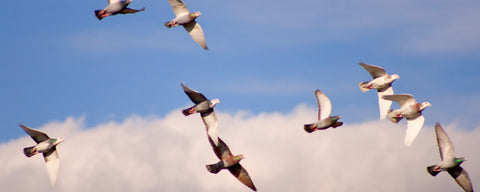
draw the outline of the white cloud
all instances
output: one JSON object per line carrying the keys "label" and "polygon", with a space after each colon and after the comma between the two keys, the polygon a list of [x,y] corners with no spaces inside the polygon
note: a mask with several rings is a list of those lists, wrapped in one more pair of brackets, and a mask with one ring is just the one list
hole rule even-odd
{"label": "white cloud", "polygon": [[[301,105],[288,114],[268,113],[253,115],[247,112],[239,112],[235,114],[218,113],[219,123],[219,135],[227,143],[234,154],[243,153],[246,157],[241,163],[248,171],[259,191],[450,191],[461,191],[448,174],[442,173],[433,179],[426,171],[425,167],[440,160],[432,126],[426,126],[412,146],[408,148],[403,145],[405,126],[404,121],[398,125],[377,121],[354,124],[345,123],[343,127],[307,134],[301,125],[314,121],[316,111]],[[39,127],[53,137],[63,136],[66,140],[58,148],[61,160],[58,182],[56,188],[60,191],[249,191],[225,170],[216,175],[210,174],[204,166],[217,161],[206,138],[205,128],[198,115],[185,118],[178,109],[163,117],[151,116],[147,117],[132,116],[121,122],[112,122],[87,128],[83,124],[83,118],[68,118],[63,122],[55,122]],[[21,152],[23,147],[34,144],[30,138],[24,137],[0,145],[0,162],[5,163],[0,174],[0,185],[4,191],[51,191],[42,158],[38,156],[28,159]],[[470,160],[463,164],[477,188],[480,177],[480,152],[477,148],[480,144],[480,127],[470,131],[465,131],[447,122],[441,122],[455,144],[458,156],[465,156]]]}

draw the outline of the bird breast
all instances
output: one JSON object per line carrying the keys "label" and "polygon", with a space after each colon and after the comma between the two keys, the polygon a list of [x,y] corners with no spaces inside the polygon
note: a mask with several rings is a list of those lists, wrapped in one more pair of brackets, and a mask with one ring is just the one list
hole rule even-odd
{"label": "bird breast", "polygon": [[36,151],[42,153],[49,151],[50,149],[54,147],[51,141],[50,140],[46,140],[40,143],[35,146]]}
{"label": "bird breast", "polygon": [[178,23],[176,24],[181,25],[183,25],[189,23],[194,20],[195,20],[196,17],[191,18],[191,13],[189,13],[178,17],[171,21]]}

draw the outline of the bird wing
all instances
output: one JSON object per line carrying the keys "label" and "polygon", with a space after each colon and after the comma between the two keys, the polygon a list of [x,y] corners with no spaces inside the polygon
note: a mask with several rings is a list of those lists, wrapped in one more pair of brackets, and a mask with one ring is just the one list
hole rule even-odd
{"label": "bird wing", "polygon": [[50,138],[49,137],[47,134],[46,134],[42,132],[28,127],[22,124],[18,125],[29,135],[31,136],[31,137],[37,144]]}
{"label": "bird wing", "polygon": [[330,117],[331,115],[332,106],[330,101],[328,97],[321,91],[317,89],[315,92],[315,94],[317,101],[319,111],[318,114],[318,119],[321,120]]}
{"label": "bird wing", "polygon": [[435,125],[435,130],[436,134],[437,142],[439,149],[440,155],[442,160],[447,159],[451,159],[455,158],[454,155],[454,147],[451,141],[446,133],[438,122]]}
{"label": "bird wing", "polygon": [[208,138],[214,152],[219,159],[224,159],[230,157],[228,156],[232,156],[232,154],[229,148],[222,139],[218,138],[219,143],[217,144],[219,145],[215,145],[210,136],[208,136]]}
{"label": "bird wing", "polygon": [[396,95],[384,95],[383,98],[387,100],[395,101],[395,102],[399,103],[400,106],[402,106],[416,103],[416,102],[413,96],[409,94],[398,94]]}
{"label": "bird wing", "polygon": [[468,173],[459,165],[456,166],[448,170],[448,172],[455,180],[458,184],[460,186],[464,189],[465,192],[473,192],[473,188]]}
{"label": "bird wing", "polygon": [[414,119],[407,119],[407,127],[404,144],[409,147],[413,142],[419,133],[423,126],[425,120],[423,116],[422,117],[421,115]]}
{"label": "bird wing", "polygon": [[380,113],[380,119],[386,119],[387,113],[388,115],[388,110],[389,110],[392,103],[392,101],[391,100],[387,100],[382,97],[385,95],[393,95],[394,93],[393,89],[390,85],[388,88],[382,90],[378,90],[377,92],[378,96],[379,107]]}
{"label": "bird wing", "polygon": [[208,137],[212,139],[215,145],[218,146],[219,142],[219,139],[217,133],[217,129],[218,123],[216,115],[213,109],[212,109],[207,112],[202,113],[201,116],[202,119],[206,127],[207,131]]}
{"label": "bird wing", "polygon": [[59,163],[59,157],[55,147],[52,150],[46,153],[43,153],[46,164],[47,171],[50,179],[51,185],[54,186],[56,182],[58,173]]}
{"label": "bird wing", "polygon": [[253,182],[247,171],[242,167],[240,163],[238,163],[234,165],[228,168],[228,169],[232,175],[234,175],[237,179],[250,188],[255,191],[257,190],[253,183]]}
{"label": "bird wing", "polygon": [[138,10],[136,9],[127,8],[123,9],[120,13],[124,14],[135,13],[140,11],[144,11],[145,9],[145,7],[142,7],[144,8]]}
{"label": "bird wing", "polygon": [[201,27],[196,21],[192,21],[188,23],[184,25],[183,24],[184,29],[188,32],[193,40],[203,48],[203,49],[208,50],[208,48],[206,44],[205,39],[202,28]]}
{"label": "bird wing", "polygon": [[200,103],[208,99],[205,96],[199,92],[189,88],[183,82],[181,85],[185,92],[189,97],[192,101],[193,102],[196,104]]}
{"label": "bird wing", "polygon": [[365,63],[359,63],[362,67],[368,71],[372,77],[374,79],[378,77],[382,76],[386,74],[385,70],[381,67],[367,64]]}
{"label": "bird wing", "polygon": [[187,7],[184,3],[183,1],[179,0],[169,0],[169,2],[174,12],[177,17],[182,15],[190,13]]}

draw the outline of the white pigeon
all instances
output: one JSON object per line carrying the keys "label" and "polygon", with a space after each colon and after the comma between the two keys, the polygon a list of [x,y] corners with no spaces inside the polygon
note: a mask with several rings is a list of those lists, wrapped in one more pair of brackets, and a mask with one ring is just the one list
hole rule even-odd
{"label": "white pigeon", "polygon": [[176,16],[173,20],[164,23],[167,28],[175,27],[181,24],[184,28],[190,35],[194,41],[200,45],[203,49],[208,50],[205,40],[202,28],[201,27],[195,20],[197,18],[202,14],[198,11],[193,13],[189,11],[187,7],[183,1],[179,0],[169,0],[169,2]]}
{"label": "white pigeon", "polygon": [[456,158],[454,155],[454,147],[451,141],[446,133],[437,121],[435,126],[435,130],[436,134],[437,142],[439,148],[440,156],[442,161],[434,165],[427,167],[427,171],[433,176],[435,176],[442,171],[447,171],[464,190],[466,192],[473,192],[473,188],[468,173],[459,165],[465,161],[467,161],[465,157]]}
{"label": "white pigeon", "polygon": [[343,125],[343,122],[340,122],[341,117],[337,115],[335,116],[331,116],[331,112],[332,108],[331,102],[327,96],[321,91],[317,89],[315,92],[316,100],[317,98],[318,110],[318,119],[315,123],[309,124],[305,124],[304,126],[304,130],[309,133],[311,133],[318,130],[323,130],[327,129],[331,127],[335,128],[340,126]]}
{"label": "white pigeon", "polygon": [[119,14],[125,14],[136,13],[140,11],[144,11],[145,7],[139,10],[128,8],[126,7],[133,1],[131,0],[108,0],[108,6],[103,9],[94,11],[95,15],[96,16],[98,20],[100,20],[108,16]]}
{"label": "white pigeon", "polygon": [[422,114],[423,110],[431,105],[429,102],[417,103],[412,95],[408,94],[398,94],[396,95],[387,95],[383,96],[384,99],[394,101],[400,105],[400,109],[390,110],[387,115],[389,120],[396,124],[403,118],[407,118],[407,127],[406,134],[404,142],[406,146],[411,146],[414,140],[419,133],[423,126],[425,120]]}
{"label": "white pigeon", "polygon": [[359,83],[359,86],[362,92],[365,92],[371,89],[377,89],[378,98],[380,114],[380,119],[385,119],[392,103],[392,101],[383,99],[383,95],[393,95],[394,93],[393,89],[391,85],[396,79],[400,79],[398,74],[388,75],[382,67],[371,65],[364,63],[359,63],[363,68],[369,72],[373,79],[374,80]]}
{"label": "white pigeon", "polygon": [[39,153],[43,154],[46,165],[47,170],[50,180],[51,185],[54,186],[56,182],[57,178],[59,163],[59,158],[58,154],[56,150],[56,146],[60,143],[64,141],[62,138],[51,138],[46,134],[42,132],[28,127],[22,124],[18,125],[38,144],[34,146],[24,148],[24,154],[28,157],[34,156]]}

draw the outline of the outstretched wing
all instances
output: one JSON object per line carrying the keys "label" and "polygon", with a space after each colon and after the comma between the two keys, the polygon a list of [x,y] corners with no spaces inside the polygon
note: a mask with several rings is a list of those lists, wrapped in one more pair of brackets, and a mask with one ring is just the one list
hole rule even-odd
{"label": "outstretched wing", "polygon": [[228,168],[228,169],[232,175],[234,175],[237,179],[250,188],[255,191],[257,190],[253,183],[253,182],[247,171],[242,167],[240,163],[238,163],[234,165]]}
{"label": "outstretched wing", "polygon": [[233,155],[231,153],[229,148],[222,139],[218,138],[218,145],[215,144],[212,140],[210,136],[208,136],[208,138],[214,152],[219,159],[223,159],[228,157]]}
{"label": "outstretched wing", "polygon": [[315,94],[317,101],[319,111],[318,114],[318,119],[321,120],[330,117],[331,115],[332,106],[330,101],[328,97],[321,91],[317,89],[315,92]]}
{"label": "outstretched wing", "polygon": [[207,133],[209,138],[211,138],[216,146],[220,145],[219,144],[219,140],[217,132],[217,129],[218,123],[216,115],[213,109],[212,109],[207,112],[201,113],[201,117],[206,127]]}
{"label": "outstretched wing", "polygon": [[407,127],[404,144],[409,147],[413,142],[421,130],[423,126],[425,120],[423,116],[418,116],[417,118],[413,119],[407,119]]}
{"label": "outstretched wing", "polygon": [[145,9],[145,7],[143,7],[143,8],[139,10],[135,9],[127,8],[124,9],[119,13],[123,14],[136,13],[140,11],[144,11]]}
{"label": "outstretched wing", "polygon": [[208,50],[208,48],[206,44],[205,39],[202,28],[201,27],[196,21],[192,21],[188,23],[184,25],[183,24],[184,29],[188,32],[193,40],[203,48],[203,49]]}
{"label": "outstretched wing", "polygon": [[360,65],[369,72],[373,79],[374,79],[378,77],[382,76],[386,74],[385,70],[381,67],[367,64],[365,63],[359,63],[359,65]]}
{"label": "outstretched wing", "polygon": [[183,1],[179,0],[169,0],[169,2],[174,12],[177,17],[182,15],[190,13],[187,7],[184,3]]}
{"label": "outstretched wing", "polygon": [[29,135],[31,136],[31,137],[37,144],[45,140],[49,139],[49,136],[46,134],[42,132],[28,127],[22,124],[18,125]]}
{"label": "outstretched wing", "polygon": [[378,97],[379,106],[380,114],[380,118],[381,120],[386,119],[386,117],[391,106],[392,102],[391,100],[387,100],[383,98],[383,96],[388,95],[392,95],[394,94],[393,89],[390,85],[389,87],[385,89],[380,91],[381,90],[377,91]]}
{"label": "outstretched wing", "polygon": [[194,102],[196,104],[200,103],[208,99],[202,94],[197,91],[193,90],[188,87],[183,83],[181,85],[187,95],[188,95],[192,102]]}
{"label": "outstretched wing", "polygon": [[446,133],[438,122],[435,125],[435,130],[436,134],[437,142],[439,149],[440,155],[442,160],[447,159],[451,159],[455,158],[454,155],[454,147],[451,141]]}
{"label": "outstretched wing", "polygon": [[59,157],[55,147],[48,153],[43,153],[46,164],[47,172],[49,176],[51,184],[53,187],[55,184],[57,179],[59,164]]}
{"label": "outstretched wing", "polygon": [[459,165],[457,165],[457,166],[448,170],[448,173],[454,178],[458,185],[462,187],[462,190],[463,188],[465,192],[473,192],[473,188],[468,173]]}
{"label": "outstretched wing", "polygon": [[383,98],[387,100],[395,101],[395,102],[399,103],[400,106],[402,106],[416,103],[416,102],[413,96],[409,94],[398,94],[396,95],[384,95]]}

